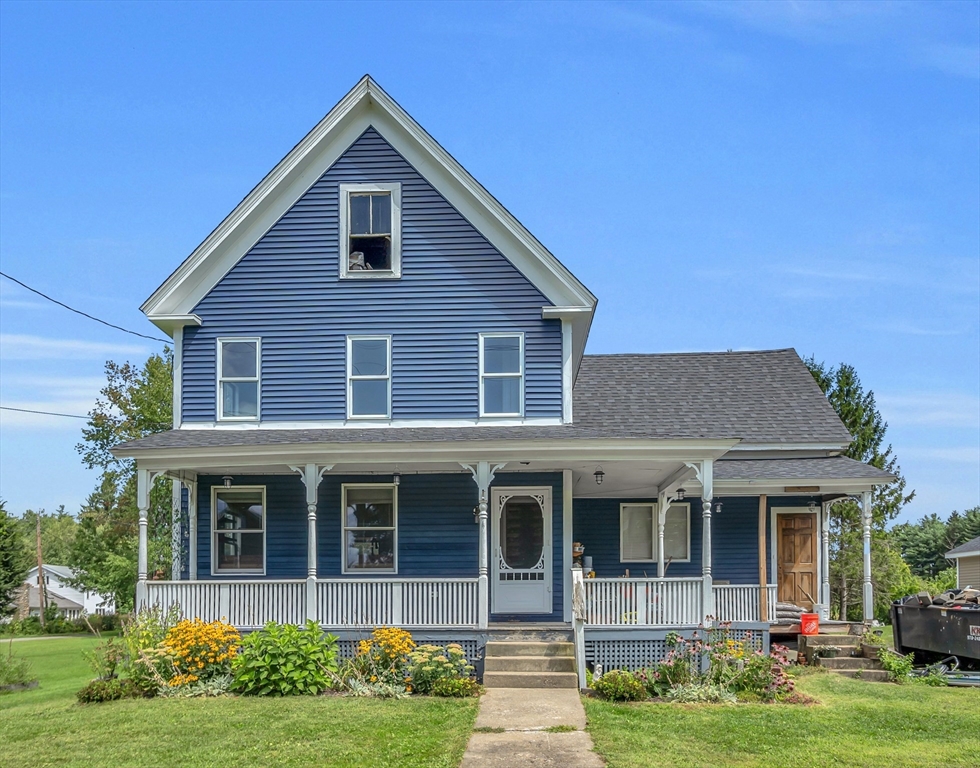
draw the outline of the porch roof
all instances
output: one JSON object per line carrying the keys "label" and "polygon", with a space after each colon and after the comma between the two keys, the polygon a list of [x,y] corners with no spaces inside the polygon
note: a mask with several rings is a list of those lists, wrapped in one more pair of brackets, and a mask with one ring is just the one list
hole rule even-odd
{"label": "porch roof", "polygon": [[887,483],[895,479],[893,475],[870,465],[845,457],[812,458],[734,460],[722,459],[715,463],[714,474],[716,481],[791,481],[796,483],[814,480],[866,480],[878,483]]}

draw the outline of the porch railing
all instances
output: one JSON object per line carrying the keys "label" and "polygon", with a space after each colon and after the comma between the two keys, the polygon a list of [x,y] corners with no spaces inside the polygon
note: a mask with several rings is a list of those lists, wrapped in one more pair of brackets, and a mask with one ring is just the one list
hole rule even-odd
{"label": "porch railing", "polygon": [[703,582],[701,578],[651,579],[598,578],[584,580],[585,594],[585,623],[594,626],[642,625],[670,625],[697,624],[702,621],[701,591]]}
{"label": "porch railing", "polygon": [[300,624],[313,615],[323,627],[344,628],[381,626],[438,627],[478,626],[478,579],[326,579],[316,581],[314,605],[308,605],[307,581],[303,580],[221,581],[146,581],[145,603],[166,609],[177,603],[185,617],[197,617],[208,622],[223,618],[239,628],[258,628],[269,622]]}
{"label": "porch railing", "polygon": [[[760,621],[760,602],[759,598],[760,586],[755,584],[743,585],[714,585],[713,589],[716,618],[721,621],[730,622],[753,621]],[[773,621],[775,617],[776,594],[777,590],[776,585],[770,585],[765,588],[767,594],[768,620]]]}

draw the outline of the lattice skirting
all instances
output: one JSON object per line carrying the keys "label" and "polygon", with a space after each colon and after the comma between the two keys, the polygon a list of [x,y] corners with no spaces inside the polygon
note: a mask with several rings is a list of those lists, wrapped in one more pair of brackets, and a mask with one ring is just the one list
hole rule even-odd
{"label": "lattice skirting", "polygon": [[[417,640],[417,645],[432,645],[444,647],[452,643],[457,643],[462,647],[464,655],[471,664],[475,664],[481,655],[482,645],[477,639],[468,639],[464,640]],[[340,639],[337,644],[338,652],[341,658],[350,659],[356,655],[358,640],[354,639]],[[368,632],[364,639],[371,637]]]}
{"label": "lattice skirting", "polygon": [[[634,633],[638,635],[657,635],[631,638],[621,633],[616,638],[589,638],[587,631],[585,642],[585,656],[587,667],[594,670],[596,664],[601,664],[603,670],[618,669],[636,670],[655,665],[663,661],[669,651],[664,632],[648,633]],[[732,638],[738,640],[749,640],[753,650],[762,650],[768,643],[768,632],[762,630],[734,628],[728,631]],[[690,639],[695,630],[680,630],[676,633]],[[703,629],[699,633],[703,637]]]}

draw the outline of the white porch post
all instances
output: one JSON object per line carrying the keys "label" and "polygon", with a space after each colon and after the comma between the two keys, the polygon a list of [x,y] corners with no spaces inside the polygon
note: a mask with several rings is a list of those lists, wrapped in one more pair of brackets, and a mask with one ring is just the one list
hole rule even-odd
{"label": "white porch post", "polygon": [[828,502],[822,505],[821,534],[821,563],[822,569],[821,592],[821,602],[823,609],[822,619],[828,620],[830,616],[830,605],[831,597],[829,573],[830,568],[829,553],[830,513],[833,502]]}
{"label": "white porch post", "polygon": [[491,468],[488,461],[480,461],[475,465],[460,465],[471,472],[478,487],[478,512],[479,534],[478,563],[478,628],[483,629],[488,628],[489,618],[489,578],[488,573],[489,551],[488,522],[489,500],[489,486],[493,479],[495,472],[502,468],[506,464],[499,464]]}
{"label": "white porch post", "polygon": [[303,466],[292,466],[291,469],[299,474],[306,488],[308,534],[307,551],[306,610],[306,619],[316,621],[318,617],[316,593],[317,589],[317,533],[316,529],[317,517],[317,492],[324,473],[330,470],[333,465],[328,465],[318,468],[316,464],[310,463]]}
{"label": "white porch post", "polygon": [[702,487],[702,620],[707,627],[715,615],[712,576],[711,523],[713,492],[713,459],[705,459],[700,462],[687,464],[694,469]]}
{"label": "white porch post", "polygon": [[197,503],[198,491],[198,483],[196,479],[188,483],[189,544],[188,554],[189,562],[189,579],[193,581],[197,580],[198,572],[197,543],[198,509]]}
{"label": "white porch post", "polygon": [[663,579],[665,575],[664,538],[665,525],[667,510],[670,502],[666,493],[660,493],[658,498],[657,559],[658,578]]}
{"label": "white porch post", "polygon": [[182,566],[182,532],[181,528],[182,508],[182,482],[178,479],[172,479],[172,494],[171,539],[172,557],[171,580],[179,580]]}
{"label": "white porch post", "polygon": [[874,611],[873,602],[873,589],[871,575],[871,524],[872,520],[871,499],[871,491],[865,491],[862,495],[861,509],[862,513],[863,535],[863,622],[869,622],[873,620]]}
{"label": "white porch post", "polygon": [[146,583],[148,575],[148,515],[150,490],[153,478],[149,470],[137,469],[138,538],[138,572],[135,609],[139,611],[146,603]]}

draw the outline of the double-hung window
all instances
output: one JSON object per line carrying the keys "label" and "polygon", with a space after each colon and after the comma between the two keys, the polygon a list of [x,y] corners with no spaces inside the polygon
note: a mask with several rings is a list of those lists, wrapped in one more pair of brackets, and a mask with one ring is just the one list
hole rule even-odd
{"label": "double-hung window", "polygon": [[218,338],[217,343],[217,366],[218,376],[217,399],[218,420],[259,420],[261,353],[261,342],[259,338]]}
{"label": "double-hung window", "polygon": [[384,278],[401,277],[401,185],[397,183],[384,184],[340,184],[340,278]]}
{"label": "double-hung window", "polygon": [[345,551],[343,559],[343,573],[396,573],[397,533],[397,487],[393,484],[344,484],[342,488],[343,504],[343,544]]}
{"label": "double-hung window", "polygon": [[265,490],[263,486],[243,486],[230,488],[212,487],[212,573],[249,573],[262,574],[265,570],[265,523],[266,519]]}
{"label": "double-hung window", "polygon": [[347,341],[347,387],[348,419],[389,419],[391,411],[391,336],[350,336]]}
{"label": "double-hung window", "polygon": [[524,408],[524,337],[522,333],[483,333],[479,339],[480,416],[523,416]]}
{"label": "double-hung window", "polygon": [[[658,518],[657,505],[652,503],[620,504],[621,562],[658,562]],[[667,511],[664,530],[664,551],[665,561],[678,562],[690,562],[690,504],[671,504]]]}

